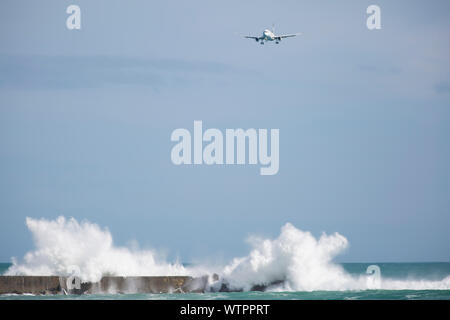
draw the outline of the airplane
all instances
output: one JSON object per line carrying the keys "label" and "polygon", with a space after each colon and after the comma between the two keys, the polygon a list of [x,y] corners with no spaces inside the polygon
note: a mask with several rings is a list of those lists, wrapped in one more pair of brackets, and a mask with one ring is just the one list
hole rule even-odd
{"label": "airplane", "polygon": [[261,37],[253,36],[245,36],[243,37],[253,39],[257,42],[260,42],[262,46],[263,44],[264,46],[265,41],[274,41],[277,45],[283,38],[294,37],[298,35],[301,35],[301,33],[290,34],[282,35],[275,35],[274,32],[275,32],[273,27],[273,31],[269,30],[270,29],[265,29]]}

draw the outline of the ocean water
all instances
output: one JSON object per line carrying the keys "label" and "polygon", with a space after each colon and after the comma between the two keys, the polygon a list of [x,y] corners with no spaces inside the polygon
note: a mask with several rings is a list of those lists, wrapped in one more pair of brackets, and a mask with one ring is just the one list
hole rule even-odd
{"label": "ocean water", "polygon": [[[309,300],[313,299],[318,300],[324,299],[339,300],[376,300],[380,299],[397,300],[425,300],[429,299],[450,300],[450,290],[446,284],[441,282],[450,275],[450,263],[375,263],[344,263],[340,264],[347,274],[355,278],[366,275],[367,268],[371,265],[376,265],[380,268],[382,281],[388,281],[412,287],[417,286],[435,284],[437,289],[401,289],[401,285],[396,290],[376,289],[354,290],[324,290],[302,291],[279,291],[276,287],[273,291],[259,292],[251,291],[226,293],[222,292],[192,293],[158,294],[107,294],[85,295],[54,295],[48,296],[26,295],[0,295],[0,299],[30,299],[34,300],[61,299],[102,299],[125,300],[129,299],[150,300],[158,299],[221,300],[233,299],[238,300],[277,300],[281,299],[290,300],[294,299]],[[0,263],[0,273],[3,274],[12,264],[6,263]],[[439,284],[443,288],[438,290]]]}
{"label": "ocean water", "polygon": [[6,271],[12,264],[8,263],[0,263],[0,275],[3,275]]}

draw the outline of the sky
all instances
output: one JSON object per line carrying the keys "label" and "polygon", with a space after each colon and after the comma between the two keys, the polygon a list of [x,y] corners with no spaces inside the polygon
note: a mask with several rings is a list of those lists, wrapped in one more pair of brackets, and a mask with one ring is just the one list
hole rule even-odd
{"label": "sky", "polygon": [[[449,1],[183,1],[31,1],[5,0],[0,3],[0,261],[8,261],[34,248],[24,221],[26,217],[53,219],[60,215],[93,222],[110,230],[117,246],[136,241],[144,248],[155,248],[183,261],[224,260],[247,254],[249,247],[244,240],[251,234],[275,238],[286,221],[315,234],[339,232],[351,243],[340,261],[450,261],[450,38]],[[274,176],[260,176],[259,165],[229,166],[175,166],[170,160],[172,130],[183,127],[193,132],[193,120],[203,120],[203,128],[263,128],[280,130],[280,171]],[[274,24],[276,33],[302,32],[301,36],[262,46],[242,35],[259,35]],[[81,7],[81,30],[66,29],[66,8],[73,3]],[[366,8],[373,3],[381,7],[381,30],[366,29]]]}

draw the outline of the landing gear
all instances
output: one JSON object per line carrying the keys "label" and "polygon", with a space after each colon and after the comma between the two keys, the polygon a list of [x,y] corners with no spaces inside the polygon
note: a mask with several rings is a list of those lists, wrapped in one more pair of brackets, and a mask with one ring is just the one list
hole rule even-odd
{"label": "landing gear", "polygon": [[279,41],[276,41],[276,44],[279,44]]}
{"label": "landing gear", "polygon": [[263,45],[264,45],[264,41],[261,41],[260,44]]}

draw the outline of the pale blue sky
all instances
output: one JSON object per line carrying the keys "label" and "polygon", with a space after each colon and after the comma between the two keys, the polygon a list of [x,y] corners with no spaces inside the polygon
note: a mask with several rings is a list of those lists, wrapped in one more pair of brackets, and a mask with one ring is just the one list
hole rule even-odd
{"label": "pale blue sky", "polygon": [[[199,259],[226,259],[248,252],[244,240],[250,233],[274,237],[286,221],[315,234],[339,232],[350,240],[349,250],[340,259],[346,261],[450,261],[450,147],[450,2],[446,1],[214,1],[11,1],[0,2],[0,261],[9,261],[11,256],[22,257],[33,245],[25,224],[25,216],[53,218],[59,215],[85,219],[108,227],[119,246],[136,239],[142,246],[163,249],[187,262]],[[280,172],[274,176],[259,176],[259,166],[175,166],[170,162],[171,132],[178,127],[192,130],[193,120],[203,120],[204,128],[280,128]],[[240,36],[247,33],[257,35],[274,22],[279,33],[304,32],[301,37],[263,46]],[[65,8],[70,4],[79,4],[82,12],[82,31],[67,31]],[[365,10],[369,4],[379,4],[382,11],[382,30],[368,31]]]}

